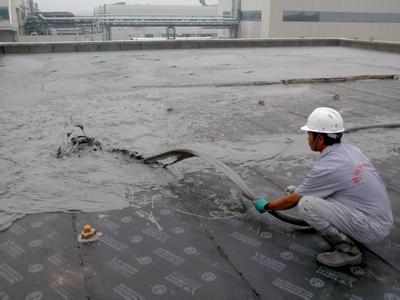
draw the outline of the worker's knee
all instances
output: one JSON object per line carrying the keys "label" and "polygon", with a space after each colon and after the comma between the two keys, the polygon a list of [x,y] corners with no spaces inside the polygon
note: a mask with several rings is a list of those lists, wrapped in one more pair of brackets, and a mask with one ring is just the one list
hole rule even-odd
{"label": "worker's knee", "polygon": [[315,204],[315,198],[313,197],[307,196],[303,196],[300,200],[298,204],[298,210],[300,215],[304,218],[305,216],[309,216],[311,214],[315,214],[315,209],[313,204]]}
{"label": "worker's knee", "polygon": [[329,219],[327,219],[327,211],[326,200],[316,197],[306,196],[301,198],[298,205],[299,214],[300,214],[303,220],[318,231],[322,231],[330,225],[331,225]]}

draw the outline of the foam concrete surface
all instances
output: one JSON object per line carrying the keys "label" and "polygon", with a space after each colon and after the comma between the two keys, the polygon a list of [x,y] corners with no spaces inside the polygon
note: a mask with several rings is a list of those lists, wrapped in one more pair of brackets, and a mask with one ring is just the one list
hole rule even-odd
{"label": "foam concrete surface", "polygon": [[[389,236],[377,245],[361,246],[364,261],[360,265],[333,269],[318,265],[315,260],[317,253],[329,249],[329,245],[314,231],[295,228],[271,216],[262,224],[254,221],[241,205],[239,192],[233,183],[201,159],[193,158],[166,168],[155,165],[147,166],[113,148],[125,148],[148,156],[176,148],[190,148],[203,151],[221,160],[237,172],[254,192],[272,199],[279,197],[285,186],[299,184],[318,156],[309,150],[304,133],[298,131],[309,113],[317,106],[331,106],[341,111],[347,127],[400,121],[400,84],[398,80],[379,80],[317,84],[259,86],[250,83],[261,80],[400,73],[400,55],[370,51],[328,47],[320,48],[179,50],[62,54],[10,55],[0,56],[0,81],[2,97],[0,101],[0,164],[2,171],[0,187],[0,211],[15,223],[0,233],[0,299],[343,299],[400,299],[400,133],[398,128],[365,130],[345,135],[344,142],[356,145],[369,157],[385,181],[392,205],[395,224]],[[100,147],[68,148],[71,136],[82,135],[78,125],[84,127],[84,133],[102,143]],[[77,237],[86,223],[104,234],[96,241],[88,244],[79,243]],[[57,149],[72,150],[63,156],[57,156]],[[296,208],[287,213],[297,215]],[[250,85],[234,86],[238,82]]]}

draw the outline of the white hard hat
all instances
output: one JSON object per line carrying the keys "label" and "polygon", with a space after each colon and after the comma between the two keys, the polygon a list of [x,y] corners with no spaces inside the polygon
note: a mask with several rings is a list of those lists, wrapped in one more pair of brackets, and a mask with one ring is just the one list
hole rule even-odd
{"label": "white hard hat", "polygon": [[339,112],[334,109],[327,107],[318,107],[310,114],[307,120],[307,124],[301,127],[301,130],[305,131],[309,131],[321,133],[340,133],[345,131],[342,118]]}

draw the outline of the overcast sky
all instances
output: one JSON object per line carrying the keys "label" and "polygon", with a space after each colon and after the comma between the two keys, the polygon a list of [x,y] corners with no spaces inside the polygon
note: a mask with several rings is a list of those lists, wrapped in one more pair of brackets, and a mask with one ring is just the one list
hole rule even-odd
{"label": "overcast sky", "polygon": [[[117,0],[113,1],[101,0],[37,0],[33,2],[37,2],[41,11],[70,11],[76,13],[82,12],[86,12],[93,13],[93,7],[109,3],[124,2],[127,4],[141,4],[164,5],[200,5],[198,0]],[[205,0],[209,4],[216,4],[218,0]]]}

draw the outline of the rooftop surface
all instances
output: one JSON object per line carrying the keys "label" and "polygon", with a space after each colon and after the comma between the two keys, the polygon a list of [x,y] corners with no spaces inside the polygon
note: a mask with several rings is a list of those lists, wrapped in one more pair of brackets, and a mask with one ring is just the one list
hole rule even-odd
{"label": "rooftop surface", "polygon": [[[337,83],[285,85],[256,83],[274,82],[285,79],[366,75],[400,74],[400,55],[338,47],[312,48],[260,48],[69,53],[0,56],[0,146],[1,188],[0,225],[5,230],[0,233],[0,299],[334,299],[400,299],[400,161],[400,133],[398,129],[370,129],[346,134],[343,142],[356,144],[371,160],[386,182],[396,224],[389,237],[380,243],[362,248],[364,259],[360,266],[331,269],[317,265],[314,256],[330,247],[316,232],[300,230],[269,216],[266,223],[257,223],[241,206],[239,190],[222,174],[201,159],[193,158],[164,169],[156,165],[148,166],[116,149],[136,151],[146,157],[176,148],[188,148],[204,152],[224,162],[237,172],[254,192],[272,199],[281,195],[285,185],[299,185],[318,155],[309,150],[305,135],[298,129],[316,106],[330,106],[340,111],[347,127],[400,121],[400,82],[396,80],[372,80]],[[85,224],[90,224],[104,234],[93,244],[79,244],[77,238]],[[78,147],[71,144],[71,138],[85,134],[100,143]],[[296,216],[296,208],[288,212]]]}

